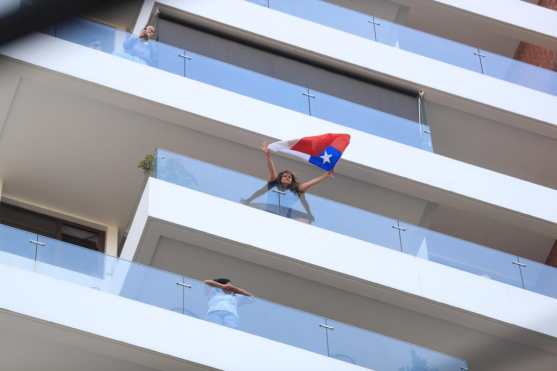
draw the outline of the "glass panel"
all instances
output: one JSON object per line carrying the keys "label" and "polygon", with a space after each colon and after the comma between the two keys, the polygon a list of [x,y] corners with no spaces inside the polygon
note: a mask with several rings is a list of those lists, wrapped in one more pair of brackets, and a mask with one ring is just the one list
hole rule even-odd
{"label": "glass panel", "polygon": [[320,0],[270,0],[270,7],[276,10],[347,32],[421,55],[479,72],[481,72],[481,66],[478,58],[475,54],[476,48],[416,30],[366,14],[355,11]]}
{"label": "glass panel", "polygon": [[59,24],[55,27],[55,33],[56,37],[95,49],[101,50],[108,53],[113,53],[117,51],[116,45],[116,31],[109,27],[93,22],[77,18],[70,21]]}
{"label": "glass panel", "polygon": [[[541,68],[500,55],[484,51],[480,52],[477,48],[413,29],[408,27],[328,3],[321,0],[270,0],[270,7],[276,10],[367,38],[427,57],[465,68],[474,71],[487,74],[494,77],[555,95],[557,95],[557,74],[553,71]],[[253,1],[259,3],[264,3],[264,1]]]}
{"label": "glass panel", "polygon": [[[191,188],[233,201],[243,201],[253,196],[250,206],[275,213],[278,208],[278,195],[267,192],[266,183],[260,179],[232,170],[163,150],[157,150],[157,178]],[[310,194],[305,194],[311,215],[309,219],[305,209],[298,209],[299,203],[292,210],[279,214],[327,229],[394,249],[400,250],[400,242],[397,232],[392,228],[396,221],[362,209]],[[223,187],[223,183],[235,186]],[[254,197],[259,192],[260,196]]]}
{"label": "glass panel", "polygon": [[178,284],[183,282],[182,276],[172,273],[133,263],[123,262],[130,265],[126,270],[124,265],[118,266],[119,269],[127,272],[121,285],[120,296],[126,297],[135,300],[162,308],[178,312],[182,312],[183,304],[183,287]]}
{"label": "glass panel", "polygon": [[386,44],[427,57],[465,68],[477,72],[481,72],[481,66],[479,58],[476,54],[477,49],[473,47],[412,29],[390,22],[383,20],[378,20],[379,26],[376,26],[377,32],[377,41]]}
{"label": "glass panel", "polygon": [[421,127],[418,123],[380,111],[374,109],[366,106],[319,92],[311,91],[312,97],[310,103],[311,115],[330,121],[340,123],[345,126],[393,140],[402,143],[427,150],[430,149],[427,143],[423,143],[422,135],[420,132]]}
{"label": "glass panel", "polygon": [[[63,38],[87,46],[93,47],[135,62],[148,65],[202,82],[305,114],[310,114],[349,127],[430,151],[430,137],[424,134],[424,128],[417,123],[333,96],[309,90],[305,87],[284,81],[192,52],[185,51],[165,44],[152,41],[146,42],[135,36],[84,20],[78,19],[63,24],[57,27],[57,33]],[[293,1],[290,5],[298,10],[298,4]],[[97,36],[98,32],[102,37]]]}
{"label": "glass panel", "polygon": [[327,324],[331,328],[327,330],[330,356],[353,364],[381,371],[460,371],[467,366],[464,361],[445,355],[376,333],[334,321],[328,319]]}
{"label": "glass panel", "polygon": [[[185,276],[181,278],[184,285],[182,288],[184,301],[181,306],[181,312],[189,316],[205,320],[207,320],[209,292],[209,286],[200,281]],[[240,316],[242,306],[240,306],[239,310]]]}
{"label": "glass panel", "polygon": [[532,291],[545,295],[557,298],[557,268],[543,264],[522,257],[517,260],[521,264],[525,265],[520,267],[523,276],[525,288]]}
{"label": "glass panel", "polygon": [[293,110],[307,114],[309,110],[307,98],[302,94],[307,90],[300,86],[283,81],[239,67],[214,59],[203,56],[199,54],[187,52],[191,59],[188,59],[186,65],[186,77],[229,90],[263,101]]}
{"label": "glass panel", "polygon": [[231,311],[228,304],[224,306],[222,298],[226,298],[221,290],[212,288],[200,281],[185,278],[185,281],[192,287],[185,289],[185,313],[192,316],[277,341],[318,353],[326,355],[326,339],[319,325],[323,321],[320,317],[312,314],[266,301],[258,298],[251,298],[240,295],[235,295],[236,303]]}
{"label": "glass panel", "polygon": [[294,192],[287,190],[282,190],[278,187],[275,186],[266,192],[265,199],[262,204],[263,207],[257,207],[262,209],[288,218],[295,219],[309,223],[313,222],[313,218],[309,210],[305,210],[299,196]]}
{"label": "glass panel", "polygon": [[161,43],[151,42],[157,47],[154,49],[155,57],[153,62],[153,66],[174,74],[182,76],[185,76],[186,62],[184,51],[175,47]]}
{"label": "glass panel", "polygon": [[269,6],[269,0],[248,0],[246,1],[250,2],[267,7]]}
{"label": "glass panel", "polygon": [[394,219],[389,218],[361,209],[310,194],[305,194],[315,219],[313,224],[322,228],[370,242],[381,246],[400,251],[400,242],[398,234],[392,227],[397,224]]}
{"label": "glass panel", "polygon": [[367,38],[373,38],[372,24],[368,23],[372,18],[364,14],[331,4],[323,1],[309,0],[302,1],[298,0],[269,0],[269,7],[285,13],[297,16],[314,22],[350,33]]}
{"label": "glass panel", "polygon": [[39,236],[40,245],[37,251],[37,261],[43,264],[38,265],[42,270],[49,269],[52,265],[54,268],[49,273],[49,275],[68,275],[68,280],[72,281],[71,277],[77,277],[76,273],[101,278],[104,276],[104,265],[105,255],[96,251],[84,248],[76,248],[75,245],[58,240],[41,236]]}
{"label": "glass panel", "polygon": [[327,355],[326,342],[325,334],[319,326],[324,320],[319,316],[309,313],[286,307],[260,299],[256,299],[252,304],[246,305],[242,312],[242,319],[240,329],[250,333],[288,344],[321,354]]}
{"label": "glass panel", "polygon": [[485,51],[481,52],[485,56],[482,61],[485,73],[488,75],[524,86],[551,94],[557,95],[557,74],[553,71],[542,68]]}
{"label": "glass panel", "polygon": [[[168,151],[159,149],[156,157],[157,178],[190,188],[198,190],[233,201],[240,201],[248,193],[253,190],[261,188],[262,184],[262,180],[235,171]],[[233,186],[222,187],[222,184],[228,184]]]}
{"label": "glass panel", "polygon": [[512,262],[516,260],[514,256],[503,252],[423,228],[404,223],[399,223],[402,229],[401,234],[402,243],[404,252],[415,256],[482,276],[519,287],[523,287],[518,267]]}
{"label": "glass panel", "polygon": [[28,270],[33,270],[37,244],[37,234],[32,233],[15,228],[6,225],[0,224],[0,263]]}

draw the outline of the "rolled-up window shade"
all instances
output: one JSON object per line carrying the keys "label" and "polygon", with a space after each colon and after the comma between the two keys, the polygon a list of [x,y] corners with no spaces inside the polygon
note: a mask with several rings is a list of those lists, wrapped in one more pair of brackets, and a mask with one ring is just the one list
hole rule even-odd
{"label": "rolled-up window shade", "polygon": [[414,121],[418,121],[417,97],[386,87],[363,81],[282,56],[234,41],[190,28],[163,18],[158,18],[158,37],[161,42],[228,63],[330,95]]}

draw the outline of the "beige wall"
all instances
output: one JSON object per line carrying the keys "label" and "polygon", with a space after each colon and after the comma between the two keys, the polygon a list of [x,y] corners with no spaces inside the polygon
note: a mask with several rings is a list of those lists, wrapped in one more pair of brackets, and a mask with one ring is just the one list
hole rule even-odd
{"label": "beige wall", "polygon": [[350,9],[384,19],[394,21],[399,15],[400,10],[405,8],[407,8],[393,2],[385,0],[377,0],[373,1],[363,0],[325,0],[328,2]]}
{"label": "beige wall", "polygon": [[109,226],[106,228],[105,253],[105,254],[116,257],[118,256],[118,244],[119,240],[118,237],[119,235],[119,231],[117,226]]}

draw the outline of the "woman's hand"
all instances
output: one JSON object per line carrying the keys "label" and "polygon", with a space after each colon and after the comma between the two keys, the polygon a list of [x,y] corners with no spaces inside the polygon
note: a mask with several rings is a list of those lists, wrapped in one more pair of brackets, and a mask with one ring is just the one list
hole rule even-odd
{"label": "woman's hand", "polygon": [[265,155],[268,156],[270,153],[270,151],[268,147],[270,145],[266,142],[263,142],[261,146],[261,148]]}

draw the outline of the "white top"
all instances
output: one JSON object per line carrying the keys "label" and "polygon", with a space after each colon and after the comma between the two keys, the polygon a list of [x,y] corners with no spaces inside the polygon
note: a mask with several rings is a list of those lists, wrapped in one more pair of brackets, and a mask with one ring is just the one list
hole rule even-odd
{"label": "white top", "polygon": [[219,288],[212,287],[209,293],[210,297],[208,303],[208,313],[216,311],[223,311],[228,312],[238,317],[238,305],[248,304],[254,301],[253,297],[243,295],[234,293],[227,293],[223,290]]}

